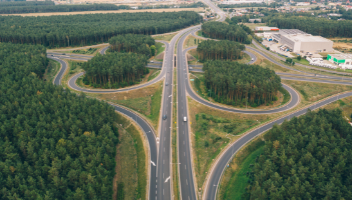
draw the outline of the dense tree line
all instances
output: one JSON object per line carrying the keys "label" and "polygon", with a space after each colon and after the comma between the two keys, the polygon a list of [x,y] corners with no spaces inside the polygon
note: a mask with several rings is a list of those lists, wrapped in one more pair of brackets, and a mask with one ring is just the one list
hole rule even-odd
{"label": "dense tree line", "polygon": [[85,84],[89,84],[94,87],[111,88],[117,88],[135,84],[137,82],[144,76],[142,75],[149,73],[149,69],[145,67],[148,61],[148,57],[142,54],[130,53],[122,53],[116,52],[104,55],[98,54],[90,60],[82,65],[82,67],[86,72],[85,76],[83,80]]}
{"label": "dense tree line", "polygon": [[228,25],[224,23],[220,22],[207,22],[202,25],[202,31],[207,35],[212,38],[217,39],[225,39],[242,43],[249,44],[251,43],[250,39],[247,36],[246,32],[238,25],[232,24]]}
{"label": "dense tree line", "polygon": [[262,154],[258,157],[253,169],[249,175],[250,179],[250,185],[247,189],[248,193],[244,199],[339,199],[352,200],[352,128],[342,115],[342,111],[337,109],[329,111],[322,109],[317,112],[308,112],[306,115],[286,121],[281,126],[274,126],[265,136],[266,143]]}
{"label": "dense tree line", "polygon": [[203,61],[206,60],[219,60],[217,59],[226,60],[234,60],[242,58],[242,54],[241,51],[245,49],[245,46],[237,42],[231,41],[224,41],[226,40],[219,41],[209,40],[205,40],[198,45],[197,49],[199,60]]}
{"label": "dense tree line", "polygon": [[115,158],[118,131],[115,125],[117,115],[112,107],[96,100],[85,98],[83,94],[79,96],[51,83],[46,83],[40,80],[47,66],[46,49],[42,46],[24,45],[20,44],[0,43],[0,186],[0,199],[4,200],[23,199],[64,199],[68,200],[83,199],[111,199],[112,193],[112,183],[115,172]]}
{"label": "dense tree line", "polygon": [[209,95],[214,98],[215,101],[228,104],[237,105],[242,105],[247,102],[254,107],[277,100],[276,94],[281,87],[281,78],[272,70],[255,65],[241,64],[237,62],[215,60],[217,61],[209,61],[204,64],[203,69],[205,73],[204,77],[206,87],[210,91]]}
{"label": "dense tree line", "polygon": [[325,37],[352,37],[352,21],[348,20],[344,20],[340,21],[330,20],[323,18],[317,18],[301,16],[302,17],[295,16],[287,17],[283,17],[280,16],[269,19],[268,24],[271,26],[276,26],[282,29],[299,29],[305,32],[309,33],[313,35],[319,35]]}
{"label": "dense tree line", "polygon": [[264,3],[249,3],[233,4],[219,4],[218,6],[221,8],[234,8],[251,7],[270,7],[274,8],[282,6],[283,4],[278,3],[274,2],[269,4],[269,5],[263,2]]}
{"label": "dense tree line", "polygon": [[23,0],[25,1],[0,1],[0,8],[3,7],[7,7],[24,6],[32,6],[49,5],[54,5],[56,4],[52,1],[27,1]]}
{"label": "dense tree line", "polygon": [[151,5],[147,6],[143,5],[144,6],[138,6],[138,9],[160,9],[177,8],[194,8],[203,7],[207,7],[203,2],[197,1],[199,2],[189,4],[185,3],[184,4],[168,5]]}
{"label": "dense tree line", "polygon": [[84,46],[108,41],[112,37],[121,34],[125,34],[129,33],[150,35],[153,34],[159,34],[174,31],[198,23],[202,21],[202,17],[195,12],[187,11],[179,12],[147,13],[127,13],[105,14],[74,15],[60,16],[31,17],[11,16],[0,16],[0,42],[8,42],[26,44],[39,44],[51,47],[61,46],[80,45]]}
{"label": "dense tree line", "polygon": [[110,47],[110,51],[123,52],[132,52],[140,54],[143,54],[150,58],[151,54],[151,50],[150,46],[155,45],[155,40],[150,36],[146,35],[132,34],[127,34],[125,35],[120,35],[113,37],[109,40]]}
{"label": "dense tree line", "polygon": [[55,12],[66,12],[85,11],[106,10],[116,10],[123,9],[126,7],[124,6],[118,6],[114,4],[100,4],[80,5],[40,5],[42,4],[37,5],[29,6],[31,5],[25,6],[19,6],[5,7],[1,7],[1,3],[0,6],[0,14],[9,14],[30,13],[34,13]]}

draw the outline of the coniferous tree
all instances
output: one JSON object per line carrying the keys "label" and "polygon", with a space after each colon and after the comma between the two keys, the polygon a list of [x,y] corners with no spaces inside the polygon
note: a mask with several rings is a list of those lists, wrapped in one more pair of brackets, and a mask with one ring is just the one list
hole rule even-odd
{"label": "coniferous tree", "polygon": [[99,101],[79,96],[51,83],[46,83],[41,79],[48,63],[46,56],[46,48],[39,45],[26,45],[6,43],[0,43],[0,186],[0,200],[20,199],[109,199],[112,195],[112,180],[115,173],[115,153],[118,140],[118,130],[115,124],[118,116],[110,105]]}
{"label": "coniferous tree", "polygon": [[246,102],[254,107],[266,103],[277,100],[276,94],[281,87],[281,78],[272,70],[255,65],[239,64],[241,63],[230,61],[224,61],[216,60],[214,61],[207,61],[203,66],[206,89],[210,90],[209,95],[216,101],[223,103],[235,105],[242,105]]}
{"label": "coniferous tree", "polygon": [[340,109],[330,111],[322,109],[317,112],[308,112],[306,115],[286,121],[281,126],[275,125],[265,136],[266,143],[262,154],[256,162],[252,171],[249,175],[250,179],[250,185],[244,199],[344,199],[348,200],[352,199],[351,193],[352,189],[351,175],[352,169],[352,128],[344,118]]}

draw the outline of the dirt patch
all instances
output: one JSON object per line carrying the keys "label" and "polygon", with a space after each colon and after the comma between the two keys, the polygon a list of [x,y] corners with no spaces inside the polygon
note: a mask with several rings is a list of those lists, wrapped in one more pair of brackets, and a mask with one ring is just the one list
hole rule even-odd
{"label": "dirt patch", "polygon": [[156,59],[163,59],[164,57],[164,52],[161,53],[154,58]]}
{"label": "dirt patch", "polygon": [[100,99],[107,100],[126,100],[138,98],[151,96],[152,95],[158,90],[160,86],[160,82],[159,82],[157,83],[156,83],[147,87],[142,88],[124,92],[112,93],[100,94],[99,97]]}
{"label": "dirt patch", "polygon": [[155,9],[135,10],[125,10],[105,11],[92,11],[72,12],[62,12],[42,13],[35,13],[15,14],[2,14],[2,16],[12,15],[25,16],[45,16],[64,15],[69,15],[86,14],[111,13],[129,13],[148,12],[169,12],[188,11],[192,11],[199,12],[203,10],[203,8],[176,8],[172,9]]}

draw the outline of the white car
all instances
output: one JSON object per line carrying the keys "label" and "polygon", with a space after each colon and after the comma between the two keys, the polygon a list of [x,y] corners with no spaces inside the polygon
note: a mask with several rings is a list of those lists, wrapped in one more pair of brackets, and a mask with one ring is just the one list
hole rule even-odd
{"label": "white car", "polygon": [[187,117],[184,117],[184,122],[188,121],[187,120]]}

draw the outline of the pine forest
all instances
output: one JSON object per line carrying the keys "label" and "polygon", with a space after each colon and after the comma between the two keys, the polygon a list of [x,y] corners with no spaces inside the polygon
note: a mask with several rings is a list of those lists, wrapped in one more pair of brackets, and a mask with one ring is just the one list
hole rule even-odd
{"label": "pine forest", "polygon": [[152,13],[148,12],[142,13],[127,13],[105,14],[68,15],[60,16],[25,17],[17,16],[0,16],[0,42],[8,42],[24,44],[38,44],[50,47],[75,46],[84,46],[93,44],[106,42],[112,37],[121,34],[126,34],[130,33],[147,35],[158,34],[169,32],[184,28],[188,26],[202,22],[202,18],[198,13],[191,11],[183,11],[179,12],[170,12]]}
{"label": "pine forest", "polygon": [[0,7],[12,7],[19,6],[17,7],[28,6],[34,6],[51,5],[55,5],[54,1],[0,1]]}
{"label": "pine forest", "polygon": [[272,70],[256,65],[239,64],[238,62],[214,60],[216,61],[208,61],[204,63],[203,69],[205,73],[204,77],[205,79],[205,84],[210,93],[207,93],[216,101],[222,103],[236,105],[244,105],[247,103],[253,107],[256,107],[262,104],[271,102],[277,100],[277,93],[281,86],[281,78]]}
{"label": "pine forest", "polygon": [[246,32],[241,28],[241,26],[233,24],[228,25],[224,23],[220,22],[207,22],[202,25],[202,29],[203,33],[204,33],[211,38],[216,39],[225,39],[242,43],[246,44],[250,44],[252,42],[251,41],[248,37]]}
{"label": "pine forest", "polygon": [[219,41],[209,40],[205,40],[200,43],[197,48],[198,56],[198,57],[200,61],[209,60],[219,60],[217,59],[226,60],[234,60],[241,59],[242,55],[241,51],[245,50],[245,46],[237,42],[231,41],[224,41],[226,40]]}
{"label": "pine forest", "polygon": [[106,10],[118,10],[122,9],[129,8],[127,5],[127,7],[123,5],[122,6],[118,6],[113,4],[101,4],[79,5],[61,5],[41,4],[20,6],[14,5],[16,6],[10,6],[2,7],[2,3],[0,3],[0,14],[9,14],[30,13],[34,13],[55,12],[68,12],[85,11]]}
{"label": "pine forest", "polygon": [[98,54],[90,60],[82,65],[82,67],[86,72],[83,81],[86,85],[90,85],[94,87],[109,88],[118,88],[127,86],[132,85],[138,82],[143,78],[145,74],[149,73],[149,69],[145,67],[148,61],[148,57],[142,54],[130,53],[123,53],[115,52],[113,53],[109,53],[104,55]]}
{"label": "pine forest", "polygon": [[132,52],[140,54],[143,54],[150,58],[151,54],[151,50],[150,46],[155,45],[155,40],[150,36],[146,35],[132,34],[128,34],[124,35],[120,35],[113,37],[109,40],[109,44],[110,44],[109,50],[113,52]]}
{"label": "pine forest", "polygon": [[321,199],[352,200],[352,126],[345,120],[341,110],[329,110],[322,109],[316,112],[308,112],[306,115],[286,121],[281,125],[274,126],[265,136],[265,144],[263,152],[256,160],[256,162],[248,175],[250,184],[247,188],[247,194],[241,199],[256,199],[260,200],[269,199],[275,200],[290,199],[309,199],[316,200]]}
{"label": "pine forest", "polygon": [[63,88],[40,80],[48,63],[46,56],[46,48],[39,45],[28,45],[4,43],[0,43],[0,169],[0,199],[4,200],[23,199],[63,199],[67,200],[82,199],[111,199],[112,193],[112,182],[115,172],[115,158],[118,132],[115,122],[118,117],[113,108],[107,104],[99,101],[87,98],[82,94],[78,96]]}
{"label": "pine forest", "polygon": [[323,18],[317,18],[302,16],[292,16],[288,17],[276,16],[268,19],[268,24],[271,26],[276,26],[281,29],[298,29],[307,33],[314,35],[318,35],[329,38],[334,37],[352,37],[352,21],[348,20],[334,21],[336,20],[330,20]]}

